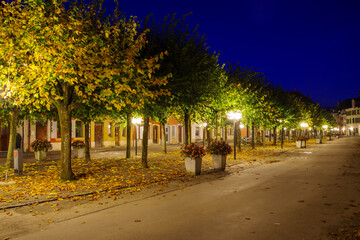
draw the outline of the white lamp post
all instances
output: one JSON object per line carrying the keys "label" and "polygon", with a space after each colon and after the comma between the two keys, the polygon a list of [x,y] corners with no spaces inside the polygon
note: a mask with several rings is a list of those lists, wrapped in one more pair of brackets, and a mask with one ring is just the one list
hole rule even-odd
{"label": "white lamp post", "polygon": [[135,155],[137,155],[137,125],[141,123],[142,119],[140,118],[132,118],[132,122],[135,126]]}
{"label": "white lamp post", "polygon": [[[237,133],[236,125],[236,121],[241,119],[242,116],[240,112],[229,112],[227,115],[229,119],[234,121],[234,159],[236,159],[236,150],[237,140],[236,131]],[[240,141],[240,145],[241,147],[241,143]]]}
{"label": "white lamp post", "polygon": [[304,122],[300,124],[300,127],[302,127],[304,132],[304,134],[303,134],[305,137],[305,130],[308,126],[308,124]]}

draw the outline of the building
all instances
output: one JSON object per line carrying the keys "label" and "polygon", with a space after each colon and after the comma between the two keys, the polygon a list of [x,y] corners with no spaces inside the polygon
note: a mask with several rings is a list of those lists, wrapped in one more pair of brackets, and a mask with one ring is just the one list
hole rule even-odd
{"label": "building", "polygon": [[359,97],[357,98],[347,99],[338,104],[338,112],[336,115],[336,119],[338,123],[338,127],[344,134],[349,135],[360,135],[360,90],[359,92]]}

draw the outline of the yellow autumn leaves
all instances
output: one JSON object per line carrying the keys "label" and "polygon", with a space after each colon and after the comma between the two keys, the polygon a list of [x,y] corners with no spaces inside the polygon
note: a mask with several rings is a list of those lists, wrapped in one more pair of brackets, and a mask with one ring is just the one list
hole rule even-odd
{"label": "yellow autumn leaves", "polygon": [[[124,191],[141,191],[143,188],[155,185],[165,185],[174,180],[187,181],[198,177],[190,176],[185,173],[183,158],[179,151],[166,154],[158,153],[149,155],[149,169],[142,168],[140,160],[135,158],[129,159],[99,159],[93,160],[88,163],[83,160],[77,159],[73,160],[73,170],[78,180],[63,182],[59,181],[59,162],[53,161],[38,163],[26,163],[24,167],[24,174],[19,176],[13,172],[9,173],[9,181],[15,181],[15,184],[4,186],[0,186],[0,208],[6,206],[21,204],[25,204],[50,200],[61,200],[70,199],[74,201],[81,199],[81,196],[90,194],[92,199],[94,200],[106,195],[109,196],[117,195]],[[266,159],[277,154],[278,146],[273,146],[269,144],[265,147],[259,147],[253,150],[249,147],[244,149],[237,155],[236,161],[231,154],[227,159],[227,167],[245,163],[250,164],[257,162],[261,162],[266,163]],[[203,160],[203,174],[212,174],[213,164],[210,155],[206,155]],[[285,149],[288,147],[294,148],[294,143],[285,143]]]}

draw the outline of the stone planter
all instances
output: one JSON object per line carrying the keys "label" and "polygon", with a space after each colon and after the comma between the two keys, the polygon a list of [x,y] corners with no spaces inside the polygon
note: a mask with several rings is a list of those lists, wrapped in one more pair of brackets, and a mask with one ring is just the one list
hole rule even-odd
{"label": "stone planter", "polygon": [[340,138],[338,137],[340,136],[336,136],[336,139]]}
{"label": "stone planter", "polygon": [[321,144],[322,143],[322,139],[318,138],[317,137],[316,142],[317,144]]}
{"label": "stone planter", "polygon": [[45,161],[47,156],[47,152],[42,150],[38,151],[35,151],[35,159],[38,161]]}
{"label": "stone planter", "polygon": [[73,158],[82,159],[84,159],[85,155],[85,148],[78,148],[80,149],[74,148],[73,151]]}
{"label": "stone planter", "polygon": [[226,155],[223,155],[213,154],[212,157],[214,168],[215,169],[220,170],[224,170],[226,166]]}
{"label": "stone planter", "polygon": [[327,140],[330,141],[331,140],[331,136],[327,136]]}
{"label": "stone planter", "polygon": [[296,147],[299,148],[306,148],[306,141],[296,141]]}
{"label": "stone planter", "polygon": [[185,164],[186,172],[192,175],[200,175],[201,171],[202,158],[195,158],[185,157]]}

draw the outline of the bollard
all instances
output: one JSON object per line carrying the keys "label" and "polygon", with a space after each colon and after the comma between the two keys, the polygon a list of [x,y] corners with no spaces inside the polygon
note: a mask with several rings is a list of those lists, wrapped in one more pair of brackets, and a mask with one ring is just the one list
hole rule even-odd
{"label": "bollard", "polygon": [[18,148],[14,150],[14,172],[20,174],[23,172],[23,165],[22,150]]}

